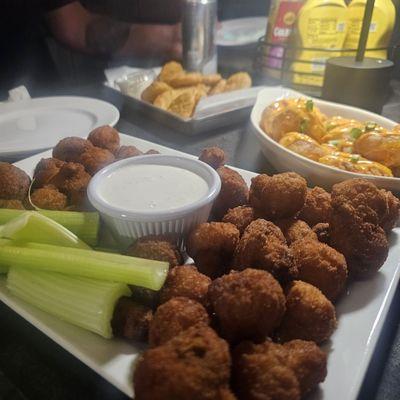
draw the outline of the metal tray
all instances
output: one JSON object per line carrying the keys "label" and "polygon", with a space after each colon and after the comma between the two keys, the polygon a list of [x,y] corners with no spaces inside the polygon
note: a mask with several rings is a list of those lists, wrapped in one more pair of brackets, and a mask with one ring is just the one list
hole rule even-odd
{"label": "metal tray", "polygon": [[138,111],[149,118],[176,131],[189,136],[199,134],[211,130],[238,123],[248,119],[252,108],[255,103],[258,92],[264,87],[254,87],[211,96],[201,99],[196,109],[195,115],[191,118],[183,118],[157,107],[138,98],[122,94],[118,87],[106,81],[104,85],[113,90],[120,92],[125,101],[124,105],[129,110]]}

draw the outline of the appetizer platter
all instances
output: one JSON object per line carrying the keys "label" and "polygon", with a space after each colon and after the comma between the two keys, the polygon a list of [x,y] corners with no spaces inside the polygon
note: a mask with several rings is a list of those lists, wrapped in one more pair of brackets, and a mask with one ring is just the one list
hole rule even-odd
{"label": "appetizer platter", "polygon": [[[228,167],[224,152],[217,147],[204,149],[198,158],[119,133],[109,127],[100,127],[91,132],[87,139],[67,138],[59,142],[54,149],[11,165],[0,162],[1,175],[13,185],[1,186],[0,233],[0,268],[9,274],[0,277],[0,299],[11,308],[126,394],[141,399],[189,398],[210,399],[256,399],[258,388],[272,398],[298,400],[306,395],[311,399],[356,399],[380,334],[399,279],[400,231],[395,226],[399,217],[400,203],[396,197],[365,179],[351,179],[334,186],[330,194],[321,188],[307,188],[307,180],[292,172],[270,176]],[[149,207],[156,210],[157,218],[151,222],[147,211],[139,215],[138,207],[151,177],[147,172],[160,170],[160,166],[181,167],[175,187],[177,201],[188,201],[197,211],[207,203],[196,198],[212,201],[211,222],[207,222],[210,211],[199,213],[197,222],[186,232],[179,223],[162,224],[153,232],[138,233],[135,229],[114,229],[105,206],[116,190],[114,182],[122,182],[126,192],[134,195],[120,206],[113,205],[113,220],[142,225],[145,214],[150,227],[158,226],[162,213],[179,213],[183,208],[150,202]],[[198,182],[187,200],[178,184],[189,176],[188,171],[209,182],[202,191]],[[95,205],[118,244],[111,249],[108,241],[98,243],[99,214],[92,210]],[[185,237],[186,257],[176,235]],[[136,174],[145,179],[125,179]],[[118,208],[124,208],[126,214],[118,216]],[[157,187],[163,177],[154,177]],[[133,185],[144,189],[132,192]],[[92,206],[87,202],[86,187]],[[37,211],[25,211],[33,206]]]}
{"label": "appetizer platter", "polygon": [[107,85],[125,95],[126,104],[133,109],[139,109],[154,120],[180,132],[191,135],[235,123],[245,119],[249,114],[250,109],[253,105],[260,87],[252,87],[252,81],[250,75],[246,72],[239,72],[225,78],[218,73],[206,75],[199,73],[185,71],[180,63],[172,61],[165,64],[161,69],[145,70],[137,71],[120,77]]}
{"label": "appetizer platter", "polygon": [[283,87],[263,89],[259,94],[251,115],[252,131],[260,142],[261,149],[273,166],[279,171],[296,171],[316,185],[328,187],[345,179],[361,177],[372,181],[381,187],[396,192],[400,192],[400,180],[398,176],[400,133],[400,125],[388,119],[374,113],[356,108],[307,97],[300,93]]}

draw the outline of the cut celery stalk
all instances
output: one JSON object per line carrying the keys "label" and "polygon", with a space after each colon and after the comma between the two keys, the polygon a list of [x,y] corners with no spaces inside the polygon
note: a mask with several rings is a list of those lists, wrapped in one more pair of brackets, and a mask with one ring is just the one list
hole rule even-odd
{"label": "cut celery stalk", "polygon": [[130,290],[126,284],[102,281],[92,279],[68,276],[61,274],[48,272],[27,270],[13,267],[8,273],[7,286],[12,294],[48,313],[70,323],[98,334],[106,338],[112,338],[111,320],[117,300],[121,297],[130,295]]}
{"label": "cut celery stalk", "polygon": [[[60,211],[42,210],[40,211],[34,211],[34,213],[38,213],[47,217],[57,222],[72,232],[90,246],[95,246],[97,243],[100,223],[99,214],[96,212],[86,212]],[[5,224],[14,218],[17,217],[26,212],[25,210],[4,209],[0,209],[0,226]]]}
{"label": "cut celery stalk", "polygon": [[31,242],[44,243],[68,247],[73,247],[91,249],[88,245],[77,237],[77,236],[60,224],[49,218],[36,212],[31,211],[27,211],[5,224],[0,231],[0,237],[11,239],[18,242]]}
{"label": "cut celery stalk", "polygon": [[82,276],[97,279],[125,283],[143,287],[154,290],[159,290],[162,286],[166,278],[168,272],[169,264],[165,262],[137,258],[110,253],[98,252],[91,250],[72,248],[68,248],[44,244],[33,243],[29,243],[18,245],[1,241],[0,244],[0,266],[4,266],[56,272],[62,273],[68,275]]}

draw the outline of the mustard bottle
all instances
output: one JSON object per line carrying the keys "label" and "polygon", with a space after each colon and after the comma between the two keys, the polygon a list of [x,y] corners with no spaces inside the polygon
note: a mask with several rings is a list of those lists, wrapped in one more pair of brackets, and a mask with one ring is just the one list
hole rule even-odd
{"label": "mustard bottle", "polygon": [[[394,28],[396,13],[395,7],[392,0],[375,0],[374,10],[372,16],[367,43],[367,49],[387,47],[390,41],[390,38]],[[366,0],[353,0],[348,7],[348,29],[344,45],[344,49],[357,49],[359,38],[366,4]],[[378,51],[366,51],[365,55],[368,57],[387,59],[387,50],[380,50]],[[343,52],[344,55],[356,54],[354,52]]]}
{"label": "mustard bottle", "polygon": [[[296,61],[292,63],[291,70],[294,71],[292,79],[294,84],[298,84],[316,86],[322,86],[323,80],[324,64],[328,58],[339,56],[341,53],[346,35],[347,23],[347,7],[344,0],[307,0],[298,15],[296,28],[294,32],[294,41],[296,46],[304,48],[295,53],[295,57]],[[326,49],[338,49],[338,51],[330,52],[322,51]]]}

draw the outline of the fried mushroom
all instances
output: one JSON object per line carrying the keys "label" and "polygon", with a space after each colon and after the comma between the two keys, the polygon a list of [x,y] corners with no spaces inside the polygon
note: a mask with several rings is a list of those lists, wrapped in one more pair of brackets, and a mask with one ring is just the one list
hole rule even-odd
{"label": "fried mushroom", "polygon": [[112,127],[108,125],[104,125],[99,127],[92,130],[88,136],[88,140],[96,147],[102,148],[107,150],[114,154],[119,148],[120,144],[120,139],[118,131]]}
{"label": "fried mushroom", "polygon": [[201,155],[200,153],[199,160],[200,160],[211,166],[212,168],[217,169],[223,166],[226,162],[226,156],[224,151],[220,148],[216,146],[212,146],[214,147],[208,147],[202,150]]}
{"label": "fried mushroom", "polygon": [[34,190],[30,196],[31,203],[36,207],[43,209],[54,210],[64,210],[67,208],[68,202],[67,196],[59,191],[55,186],[48,185],[41,188]]}
{"label": "fried mushroom", "polygon": [[303,396],[308,393],[317,386],[317,385],[325,380],[327,373],[327,356],[313,341],[293,340],[292,341],[284,343],[284,348],[288,351],[287,364],[292,369],[296,376],[300,385],[301,395]]}
{"label": "fried mushroom", "polygon": [[247,184],[239,173],[227,167],[223,166],[217,169],[217,173],[219,174],[221,181],[221,190],[217,198],[214,203],[212,212],[216,219],[219,220],[224,216],[229,209],[239,206],[247,204],[248,200],[248,193],[249,193]]}
{"label": "fried mushroom", "polygon": [[174,297],[158,307],[151,322],[149,332],[149,343],[151,347],[155,347],[164,344],[185,330],[197,324],[210,325],[210,320],[206,310],[200,303],[185,297]]}
{"label": "fried mushroom", "polygon": [[207,293],[211,280],[209,277],[199,272],[194,265],[182,265],[174,267],[170,270],[163,286],[160,292],[160,303],[164,303],[169,300],[175,297],[187,297],[200,303],[204,306],[207,306]]}
{"label": "fried mushroom", "polygon": [[88,149],[93,147],[93,144],[89,141],[85,139],[78,137],[68,137],[59,141],[57,145],[53,149],[52,154],[53,158],[68,162],[79,162],[79,159],[82,153]]}
{"label": "fried mushroom", "polygon": [[317,236],[307,223],[301,220],[293,219],[285,219],[276,221],[276,224],[281,230],[284,235],[287,242],[290,245],[296,241],[305,238],[312,240],[317,240]]}
{"label": "fried mushroom", "polygon": [[140,304],[127,297],[121,297],[118,301],[115,307],[113,317],[111,323],[113,333],[116,337],[120,337],[131,340],[141,341],[146,340],[148,335],[149,325],[152,319],[152,313],[151,309]]}
{"label": "fried mushroom", "polygon": [[234,268],[240,270],[251,266],[268,271],[276,278],[281,281],[287,281],[297,277],[297,270],[283,234],[279,228],[271,222],[261,219],[257,219],[248,225],[243,234],[236,248],[232,264]]}
{"label": "fried mushroom", "polygon": [[187,239],[186,250],[189,256],[192,257],[199,271],[213,279],[225,273],[229,268],[231,264],[232,258],[234,252],[240,236],[238,229],[232,224],[219,222],[212,222],[210,223],[203,223],[197,226],[189,235]]}
{"label": "fried mushroom", "polygon": [[127,255],[136,257],[168,262],[170,267],[171,268],[183,264],[183,257],[176,245],[173,243],[172,239],[164,235],[149,235],[140,238],[131,245],[127,250]]}
{"label": "fried mushroom", "polygon": [[13,165],[6,162],[0,162],[0,199],[7,200],[24,200],[28,193],[29,188],[30,184],[30,178],[24,171],[17,167]]}
{"label": "fried mushroom", "polygon": [[300,212],[298,216],[299,219],[304,221],[311,227],[319,223],[325,223],[329,222],[331,213],[331,195],[322,188],[317,186],[316,187],[307,189],[307,193],[304,205]]}
{"label": "fried mushroom", "polygon": [[140,358],[136,366],[133,380],[134,384],[135,395],[138,400],[164,400],[168,399],[181,400],[221,400],[226,397],[226,391],[229,383],[231,362],[228,344],[222,339],[208,326],[201,325],[191,327],[161,346],[145,351]]}
{"label": "fried mushroom", "polygon": [[235,348],[233,355],[233,377],[232,381],[236,392],[241,400],[300,400],[301,394],[300,386],[294,370],[287,364],[288,356],[288,352],[285,347],[268,340],[260,344],[254,344],[250,342],[244,342]]}
{"label": "fried mushroom", "polygon": [[336,250],[325,244],[315,240],[310,240],[306,238],[295,242],[291,246],[293,257],[298,270],[298,279],[311,284],[318,288],[330,301],[334,302],[344,289],[347,281],[347,265],[344,256]]}
{"label": "fried mushroom", "polygon": [[42,158],[36,166],[34,171],[33,178],[34,180],[33,187],[38,188],[48,185],[54,176],[57,175],[61,168],[65,163],[64,161],[54,158]]}
{"label": "fried mushroom", "polygon": [[250,340],[257,341],[264,340],[280,323],[285,310],[285,297],[281,287],[271,274],[265,271],[248,268],[240,272],[235,271],[216,279],[210,285],[208,291],[208,298],[212,309],[215,315],[218,332],[231,343],[238,343],[243,340]]}
{"label": "fried mushroom", "polygon": [[143,154],[137,147],[130,145],[132,146],[122,146],[116,151],[115,156],[117,160],[143,155]]}
{"label": "fried mushroom", "polygon": [[254,210],[252,207],[244,205],[245,206],[239,206],[228,210],[222,219],[222,222],[231,223],[236,226],[242,235],[244,231],[249,224],[256,219],[256,215]]}
{"label": "fried mushroom", "polygon": [[86,150],[79,156],[78,162],[82,164],[87,172],[91,175],[93,175],[101,169],[106,166],[112,163],[115,159],[114,155],[108,150],[98,147],[93,146],[93,147]]}
{"label": "fried mushroom", "polygon": [[293,281],[286,289],[286,310],[281,324],[277,332],[278,337],[283,343],[295,339],[301,339],[321,343],[325,341],[330,337],[337,325],[335,309],[332,304],[319,289],[310,284],[300,281]]}
{"label": "fried mushroom", "polygon": [[250,188],[249,200],[250,204],[262,218],[269,220],[274,220],[292,217],[296,215],[302,208],[305,202],[307,190],[307,184],[304,178],[293,172],[288,172],[269,176],[265,174],[259,175],[253,179]]}

